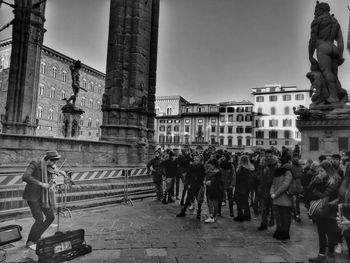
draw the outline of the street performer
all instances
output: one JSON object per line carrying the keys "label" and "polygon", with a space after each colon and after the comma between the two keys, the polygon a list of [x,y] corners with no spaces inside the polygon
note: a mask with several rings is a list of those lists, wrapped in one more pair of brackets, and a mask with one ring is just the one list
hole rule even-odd
{"label": "street performer", "polygon": [[[42,235],[55,219],[54,213],[55,201],[55,193],[53,187],[51,187],[50,182],[52,178],[52,174],[48,171],[54,170],[56,163],[61,157],[57,151],[48,151],[44,157],[39,161],[31,161],[23,175],[22,179],[26,184],[23,195],[23,199],[26,200],[30,209],[35,222],[31,228],[26,244],[26,247],[36,244]],[[43,215],[45,215],[45,221]]]}

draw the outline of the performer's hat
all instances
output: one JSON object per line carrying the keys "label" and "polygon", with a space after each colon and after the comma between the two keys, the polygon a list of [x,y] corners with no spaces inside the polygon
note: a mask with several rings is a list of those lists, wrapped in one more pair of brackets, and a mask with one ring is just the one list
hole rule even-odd
{"label": "performer's hat", "polygon": [[61,158],[61,154],[60,156],[57,151],[47,151],[45,157],[47,159],[53,160],[57,160]]}

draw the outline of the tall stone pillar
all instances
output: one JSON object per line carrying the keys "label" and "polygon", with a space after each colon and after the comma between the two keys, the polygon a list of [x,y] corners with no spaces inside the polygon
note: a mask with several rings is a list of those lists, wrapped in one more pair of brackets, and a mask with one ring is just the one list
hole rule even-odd
{"label": "tall stone pillar", "polygon": [[1,120],[3,125],[3,133],[18,134],[35,135],[37,124],[36,118],[37,98],[37,93],[40,69],[41,49],[43,42],[43,36],[45,31],[44,26],[45,19],[44,15],[45,9],[45,3],[41,0],[15,0],[15,4],[13,25],[12,42],[11,61],[9,73],[9,79],[6,108],[6,114],[2,116]]}
{"label": "tall stone pillar", "polygon": [[146,161],[149,154],[153,152],[155,145],[153,137],[154,133],[155,101],[157,54],[159,9],[159,0],[111,0],[107,59],[105,92],[103,96],[103,102],[102,106],[103,116],[103,123],[101,127],[102,133],[101,140],[117,142],[118,143],[126,143],[130,146],[127,159],[130,164],[135,163],[142,163]]}

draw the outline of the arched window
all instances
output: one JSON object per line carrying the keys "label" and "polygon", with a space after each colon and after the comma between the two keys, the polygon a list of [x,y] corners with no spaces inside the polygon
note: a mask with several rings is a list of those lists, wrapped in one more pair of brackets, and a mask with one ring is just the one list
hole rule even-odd
{"label": "arched window", "polygon": [[83,81],[82,85],[83,83],[83,88],[86,89],[87,89],[87,84],[86,79],[83,79],[82,83]]}
{"label": "arched window", "polygon": [[88,121],[88,127],[91,127],[92,125],[92,118],[89,118]]}
{"label": "arched window", "polygon": [[62,81],[65,82],[67,81],[67,73],[68,72],[64,71],[62,73]]}
{"label": "arched window", "polygon": [[54,111],[51,109],[49,109],[49,120],[53,120],[53,115]]}
{"label": "arched window", "polygon": [[237,138],[237,143],[238,147],[242,147],[242,138],[243,137],[239,136]]}
{"label": "arched window", "polygon": [[50,98],[54,98],[55,96],[55,88],[53,87],[51,87],[50,92]]}
{"label": "arched window", "polygon": [[284,114],[286,115],[290,114],[290,109],[287,105],[284,109]]}
{"label": "arched window", "polygon": [[90,90],[93,91],[94,91],[94,82],[90,82]]}
{"label": "arched window", "polygon": [[248,136],[246,138],[246,146],[251,146],[251,138],[252,137]]}
{"label": "arched window", "polygon": [[37,114],[36,117],[38,118],[42,118],[43,114],[43,109],[40,105],[37,110]]}
{"label": "arched window", "polygon": [[100,110],[101,108],[101,104],[98,100],[97,102],[97,109]]}
{"label": "arched window", "polygon": [[52,67],[52,77],[55,78],[57,77],[57,68],[56,67]]}
{"label": "arched window", "polygon": [[98,93],[102,93],[102,87],[100,83],[98,86]]}
{"label": "arched window", "polygon": [[168,107],[167,110],[167,115],[172,115],[172,107]]}
{"label": "arched window", "polygon": [[156,114],[157,115],[159,115],[160,111],[160,109],[161,108],[157,107],[155,108]]}
{"label": "arched window", "polygon": [[93,100],[91,98],[89,101],[89,107],[92,108],[93,108]]}
{"label": "arched window", "polygon": [[100,124],[99,120],[96,120],[96,127],[99,128]]}
{"label": "arched window", "polygon": [[65,94],[67,93],[63,90],[61,92],[61,99],[63,99],[67,96]]}
{"label": "arched window", "polygon": [[46,63],[42,62],[41,65],[40,72],[43,74],[47,73],[46,72]]}
{"label": "arched window", "polygon": [[83,97],[81,99],[81,106],[85,106],[86,104],[86,99],[87,98]]}
{"label": "arched window", "polygon": [[271,109],[271,115],[275,115],[276,113],[276,109],[277,108],[273,107]]}
{"label": "arched window", "polygon": [[39,95],[44,95],[44,85],[43,84],[39,84]]}

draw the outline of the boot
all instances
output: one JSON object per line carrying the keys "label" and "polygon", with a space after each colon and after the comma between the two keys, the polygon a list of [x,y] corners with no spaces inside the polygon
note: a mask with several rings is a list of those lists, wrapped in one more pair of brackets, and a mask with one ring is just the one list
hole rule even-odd
{"label": "boot", "polygon": [[326,255],[321,255],[319,254],[318,256],[313,258],[309,258],[309,262],[312,263],[327,263],[327,259]]}
{"label": "boot", "polygon": [[186,215],[185,211],[183,208],[180,213],[175,216],[178,217],[185,217]]}

